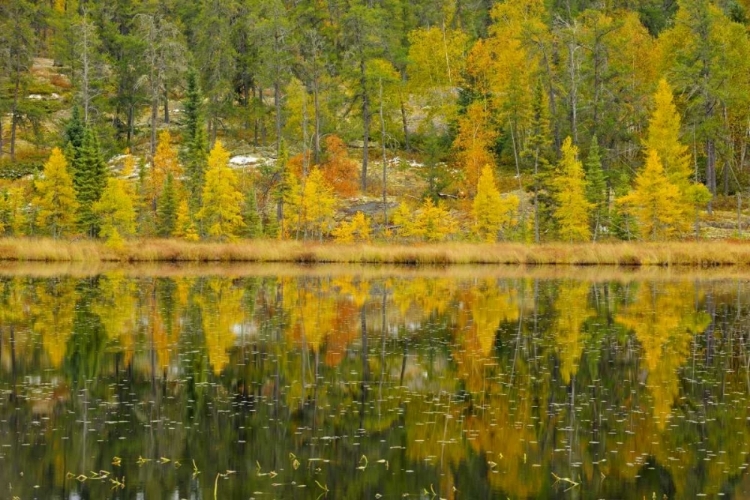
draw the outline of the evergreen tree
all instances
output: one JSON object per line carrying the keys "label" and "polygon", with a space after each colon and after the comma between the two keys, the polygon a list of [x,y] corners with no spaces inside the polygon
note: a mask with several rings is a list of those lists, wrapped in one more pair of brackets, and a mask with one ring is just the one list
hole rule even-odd
{"label": "evergreen tree", "polygon": [[205,174],[207,163],[208,143],[202,110],[202,95],[199,88],[196,72],[192,71],[188,75],[187,83],[186,100],[184,105],[185,121],[183,142],[185,146],[183,163],[186,167],[186,185],[191,207],[196,212],[200,206],[202,191],[205,180]]}
{"label": "evergreen tree", "polygon": [[553,195],[556,205],[554,212],[554,217],[558,225],[558,234],[561,240],[572,242],[577,241],[587,241],[591,236],[589,221],[592,204],[588,202],[585,195],[586,191],[586,183],[582,164],[578,158],[578,148],[572,144],[572,139],[568,136],[563,143],[561,153],[562,157],[558,165],[558,170],[552,184],[555,189]]}
{"label": "evergreen tree", "polygon": [[602,166],[597,138],[595,135],[592,139],[588,155],[585,164],[585,176],[587,184],[586,189],[586,198],[593,207],[593,237],[595,241],[600,232],[607,207],[607,185],[606,180]]}
{"label": "evergreen tree", "polygon": [[178,206],[178,194],[173,177],[171,172],[167,174],[157,205],[157,232],[160,237],[168,237],[172,235],[176,227]]}
{"label": "evergreen tree", "polygon": [[67,171],[67,166],[65,158],[60,148],[54,148],[49,159],[45,164],[42,177],[34,182],[37,194],[32,203],[38,208],[37,217],[37,225],[48,230],[54,238],[58,238],[75,226],[78,203],[76,198],[72,180]]}
{"label": "evergreen tree", "polygon": [[107,182],[107,167],[101,155],[98,139],[92,129],[87,127],[84,132],[82,144],[77,158],[73,163],[73,182],[79,207],[78,220],[79,228],[86,234],[95,238],[99,232],[98,218],[93,210],[93,206],[100,198]]}
{"label": "evergreen tree", "polygon": [[552,145],[552,136],[550,126],[550,117],[545,94],[541,82],[538,82],[534,89],[534,96],[532,102],[532,110],[528,137],[521,155],[529,160],[532,168],[534,184],[533,188],[534,194],[534,243],[540,243],[543,208],[542,205],[546,205],[545,200],[541,195],[542,187],[549,172],[549,158]]}
{"label": "evergreen tree", "polygon": [[243,218],[246,227],[245,234],[248,238],[259,238],[263,233],[263,229],[262,222],[257,203],[257,196],[254,188],[249,190],[245,198]]}

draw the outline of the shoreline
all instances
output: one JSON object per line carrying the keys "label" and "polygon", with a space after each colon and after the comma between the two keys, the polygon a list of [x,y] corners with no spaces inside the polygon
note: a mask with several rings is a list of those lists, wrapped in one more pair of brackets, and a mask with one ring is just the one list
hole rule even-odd
{"label": "shoreline", "polygon": [[102,241],[88,240],[56,240],[49,238],[1,238],[0,243],[0,262],[158,263],[282,263],[305,264],[389,264],[415,266],[448,265],[596,266],[640,267],[645,266],[672,267],[750,267],[750,242],[723,240],[647,243],[620,242],[571,244],[563,243],[528,244],[516,243],[483,244],[479,243],[392,244],[384,243],[352,244],[303,242],[282,240],[245,240],[233,243],[201,242],[189,242],[173,239],[128,240],[120,250],[107,247]]}

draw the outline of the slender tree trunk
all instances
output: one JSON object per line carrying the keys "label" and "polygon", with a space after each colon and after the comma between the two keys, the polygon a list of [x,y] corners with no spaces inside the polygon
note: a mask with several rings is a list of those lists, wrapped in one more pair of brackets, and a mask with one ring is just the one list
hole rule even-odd
{"label": "slender tree trunk", "polygon": [[320,154],[321,150],[320,141],[321,136],[319,94],[319,84],[317,74],[316,74],[313,84],[314,122],[313,156],[314,164],[320,164]]}
{"label": "slender tree trunk", "polygon": [[167,90],[165,87],[163,99],[164,97],[164,120],[165,124],[170,124],[169,100],[169,95],[168,88]]}
{"label": "slender tree trunk", "polygon": [[383,209],[383,224],[384,234],[387,227],[387,169],[386,140],[386,132],[384,119],[383,100],[383,93],[382,78],[379,82],[380,102],[379,110],[381,125],[381,136],[382,158],[382,181],[383,185],[382,189]]}
{"label": "slender tree trunk", "polygon": [[[716,175],[715,166],[716,160],[715,145],[713,140],[709,139],[706,144],[706,152],[707,156],[706,169],[706,184],[713,197],[716,195]],[[708,206],[708,211],[710,215],[712,212],[712,199]]]}
{"label": "slender tree trunk", "polygon": [[408,128],[408,124],[406,110],[404,101],[402,96],[400,103],[400,108],[401,112],[402,124],[404,136],[404,147],[407,152],[411,151],[410,144],[410,140]]}
{"label": "slender tree trunk", "polygon": [[129,147],[131,144],[132,138],[134,131],[134,108],[132,102],[128,105],[127,118],[127,143]]}
{"label": "slender tree trunk", "polygon": [[2,116],[0,113],[0,158],[2,158],[4,154],[4,140],[3,133],[2,120]]}
{"label": "slender tree trunk", "polygon": [[280,156],[281,146],[281,126],[282,122],[281,117],[281,104],[280,87],[280,83],[278,80],[274,82],[274,102],[276,113],[275,121],[276,123],[276,150],[277,160]]}
{"label": "slender tree trunk", "polygon": [[[259,143],[260,123],[260,119],[256,114],[255,118],[254,129],[254,147],[258,147]],[[258,86],[258,102],[262,109],[262,87]]]}
{"label": "slender tree trunk", "polygon": [[370,120],[369,97],[367,92],[366,83],[366,67],[364,57],[360,61],[360,69],[362,96],[363,130],[363,154],[361,178],[361,188],[364,195],[367,189],[367,178],[368,160],[369,146]]}
{"label": "slender tree trunk", "polygon": [[158,95],[154,95],[152,99],[151,114],[151,125],[150,148],[150,152],[152,160],[155,154],[156,144],[156,130],[158,115]]}
{"label": "slender tree trunk", "polygon": [[571,83],[571,94],[570,98],[571,102],[571,124],[574,144],[578,144],[577,129],[577,84],[575,66],[575,52],[577,48],[571,42],[568,47],[569,51],[570,67],[569,67]]}
{"label": "slender tree trunk", "polygon": [[18,118],[18,103],[20,88],[20,70],[16,70],[16,75],[14,89],[14,93],[11,116],[11,127],[10,152],[11,160],[15,162],[15,152],[16,134]]}
{"label": "slender tree trunk", "polygon": [[539,206],[538,193],[539,189],[538,176],[538,158],[539,154],[538,149],[535,153],[534,168],[534,233],[535,243],[539,244],[540,240],[539,215]]}

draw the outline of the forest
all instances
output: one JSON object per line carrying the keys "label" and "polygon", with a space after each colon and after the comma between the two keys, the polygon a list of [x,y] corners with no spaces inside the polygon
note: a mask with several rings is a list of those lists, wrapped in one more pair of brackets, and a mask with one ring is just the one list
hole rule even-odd
{"label": "forest", "polygon": [[750,141],[750,3],[745,0],[477,0],[32,0],[0,0],[0,231],[7,236],[102,239],[115,248],[137,238],[225,241],[253,238],[348,242],[521,242],[654,241],[701,238],[741,238],[750,221],[742,202],[750,184],[747,154]]}

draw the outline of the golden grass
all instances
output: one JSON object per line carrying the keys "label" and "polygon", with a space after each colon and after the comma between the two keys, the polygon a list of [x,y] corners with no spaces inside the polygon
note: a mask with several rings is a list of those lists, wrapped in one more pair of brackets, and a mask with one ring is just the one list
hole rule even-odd
{"label": "golden grass", "polygon": [[333,243],[306,243],[293,241],[255,240],[236,243],[188,242],[166,239],[128,241],[123,249],[112,249],[97,241],[85,240],[78,241],[24,238],[0,238],[0,261],[31,262],[62,262],[103,263],[110,262],[239,263],[331,263],[421,265],[483,264],[528,265],[709,267],[724,266],[750,266],[750,243],[735,241],[708,241],[653,243],[607,243],[526,245],[517,243],[485,244],[457,243],[427,244],[363,244],[345,245]]}

